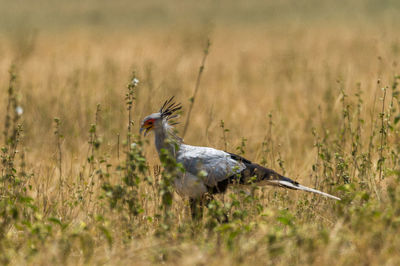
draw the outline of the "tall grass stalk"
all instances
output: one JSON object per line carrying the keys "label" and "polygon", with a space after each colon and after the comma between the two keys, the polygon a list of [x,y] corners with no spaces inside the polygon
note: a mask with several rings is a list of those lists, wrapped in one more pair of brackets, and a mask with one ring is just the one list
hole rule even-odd
{"label": "tall grass stalk", "polygon": [[207,57],[209,53],[209,51],[211,44],[210,40],[208,39],[207,41],[202,60],[197,77],[195,86],[192,97],[189,99],[190,103],[188,112],[185,123],[184,129],[182,135],[183,139],[189,126],[191,114],[196,98],[200,85],[201,78],[204,70]]}

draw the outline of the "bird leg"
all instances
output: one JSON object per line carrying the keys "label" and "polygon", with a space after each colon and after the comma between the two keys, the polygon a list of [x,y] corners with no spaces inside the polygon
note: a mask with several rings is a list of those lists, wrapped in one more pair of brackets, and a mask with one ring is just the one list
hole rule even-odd
{"label": "bird leg", "polygon": [[[191,212],[192,219],[194,220],[198,220],[202,219],[203,215],[203,211],[206,206],[208,208],[209,203],[214,199],[213,195],[207,193],[200,198],[190,198],[189,200]],[[221,215],[223,215],[223,217],[217,216],[219,217],[215,217],[219,223],[228,223],[229,221],[228,215],[225,212]]]}
{"label": "bird leg", "polygon": [[192,220],[199,220],[202,218],[203,214],[202,198],[190,198],[189,200],[190,208],[191,212]]}
{"label": "bird leg", "polygon": [[[223,212],[219,212],[212,215],[218,222],[219,223],[229,223],[229,219],[227,214],[226,213],[224,207],[221,211]],[[206,206],[207,208],[209,204],[212,200],[217,201],[211,193],[206,193],[204,196],[206,203],[205,207]],[[222,201],[222,205],[225,206],[225,203],[223,202]],[[215,215],[216,214],[218,215]]]}
{"label": "bird leg", "polygon": [[204,207],[208,207],[208,205],[213,198],[211,194],[210,196],[207,192],[207,194],[205,194],[199,198],[190,198],[189,200],[191,212],[192,219],[195,220],[199,220],[203,217],[203,213]]}

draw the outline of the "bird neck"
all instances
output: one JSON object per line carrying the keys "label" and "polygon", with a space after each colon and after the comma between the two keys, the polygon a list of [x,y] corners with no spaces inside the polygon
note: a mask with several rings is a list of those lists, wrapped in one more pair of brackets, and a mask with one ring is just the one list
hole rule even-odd
{"label": "bird neck", "polygon": [[168,151],[173,157],[176,157],[176,153],[180,146],[182,142],[182,141],[174,132],[174,130],[172,126],[168,124],[167,120],[163,120],[161,126],[156,128],[155,131],[155,144],[159,155],[161,155],[161,150],[164,149]]}

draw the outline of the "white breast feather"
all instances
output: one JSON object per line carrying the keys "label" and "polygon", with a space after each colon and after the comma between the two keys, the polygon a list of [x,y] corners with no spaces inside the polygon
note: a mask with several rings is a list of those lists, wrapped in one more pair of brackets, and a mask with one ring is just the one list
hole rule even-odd
{"label": "white breast feather", "polygon": [[174,180],[174,184],[177,192],[179,195],[193,198],[197,198],[201,196],[208,191],[202,180],[197,176],[191,174],[191,173],[187,172],[181,175],[181,177]]}

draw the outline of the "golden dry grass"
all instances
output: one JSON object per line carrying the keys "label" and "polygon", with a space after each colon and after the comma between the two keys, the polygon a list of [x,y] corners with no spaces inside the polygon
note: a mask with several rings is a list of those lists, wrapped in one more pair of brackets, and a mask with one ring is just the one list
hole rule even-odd
{"label": "golden dry grass", "polygon": [[[38,32],[25,25],[20,26],[25,8],[13,3],[7,6],[17,17],[1,31],[0,54],[0,102],[6,104],[10,65],[15,64],[18,70],[17,98],[24,111],[21,121],[24,132],[18,151],[24,151],[28,173],[35,174],[27,180],[28,193],[37,207],[31,228],[10,227],[6,238],[12,242],[2,246],[5,255],[12,264],[52,265],[58,263],[70,264],[143,265],[149,264],[210,265],[252,264],[257,265],[338,264],[397,265],[400,261],[400,242],[397,236],[400,192],[398,188],[398,126],[394,122],[399,106],[390,89],[395,75],[400,73],[398,62],[400,43],[395,17],[390,16],[392,6],[377,9],[378,16],[369,19],[370,8],[380,5],[373,1],[364,6],[361,1],[353,1],[352,5],[362,10],[355,21],[344,18],[353,8],[338,7],[338,12],[331,11],[327,22],[320,14],[314,19],[310,18],[321,10],[330,10],[335,5],[326,3],[313,8],[301,8],[298,15],[291,1],[281,4],[237,3],[224,13],[224,3],[217,7],[209,3],[202,9],[195,4],[177,8],[160,3],[149,6],[141,1],[137,9],[148,14],[168,14],[149,21],[133,22],[125,17],[118,23],[118,16],[123,13],[125,1],[119,1],[117,7],[103,3],[98,7],[93,3],[82,4],[62,2],[59,21],[53,17],[54,25],[45,22],[54,7],[34,12],[27,20],[38,26]],[[237,190],[229,191],[229,195],[236,195],[241,203],[237,210],[247,214],[227,225],[218,225],[212,231],[206,228],[208,215],[200,225],[190,221],[187,203],[176,195],[172,206],[173,221],[168,232],[161,236],[155,234],[163,223],[153,217],[159,212],[158,188],[141,183],[139,201],[145,211],[132,221],[123,210],[110,210],[101,185],[103,181],[94,173],[102,156],[115,167],[124,161],[117,158],[118,135],[120,135],[120,158],[124,157],[122,143],[126,136],[127,116],[125,101],[126,85],[133,69],[140,80],[133,111],[134,133],[138,132],[140,121],[145,115],[157,111],[164,100],[173,95],[184,105],[183,121],[188,108],[207,38],[212,42],[185,142],[192,144],[224,148],[220,121],[224,120],[227,133],[228,151],[235,152],[243,137],[247,139],[244,155],[255,162],[265,160],[266,165],[309,186],[316,186],[346,199],[338,203],[302,193],[272,188],[263,188],[254,194],[259,198],[249,201]],[[387,86],[385,125],[389,121],[394,130],[386,130],[383,152],[387,159],[384,166],[385,180],[379,180],[378,162],[382,145],[380,137],[381,88]],[[90,126],[94,123],[97,103],[101,106],[97,130],[102,145],[96,153],[95,169],[86,161],[91,147],[88,143]],[[64,202],[60,201],[58,151],[55,134],[54,117],[60,118],[63,191]],[[42,233],[51,216],[68,225],[64,231],[53,224],[52,232],[41,239],[32,228],[37,226]],[[159,163],[151,135],[143,148],[151,170]],[[256,11],[275,10],[282,12],[286,6],[288,11],[263,21]],[[368,172],[361,174],[360,165],[371,144]],[[343,115],[342,88],[348,96],[349,116]],[[103,227],[110,231],[114,244],[109,245],[102,231]],[[321,157],[315,143],[320,144],[332,158]],[[112,172],[112,184],[121,183],[121,173]],[[357,117],[357,94],[360,89],[363,102]],[[357,155],[352,154],[356,136],[360,137]],[[393,113],[388,117],[390,99],[394,99]],[[343,175],[350,173],[350,184],[344,185]],[[179,16],[186,8],[201,9]],[[76,17],[86,18],[68,23],[64,21]],[[358,117],[364,121],[356,133]],[[197,23],[187,23],[195,13]],[[229,196],[218,198],[230,203]],[[333,169],[324,171],[324,163]],[[216,7],[220,15],[212,14]],[[140,25],[132,30],[128,25]],[[257,204],[264,208],[258,213]],[[2,114],[0,124],[5,124]],[[182,123],[177,128],[182,131]]]}

